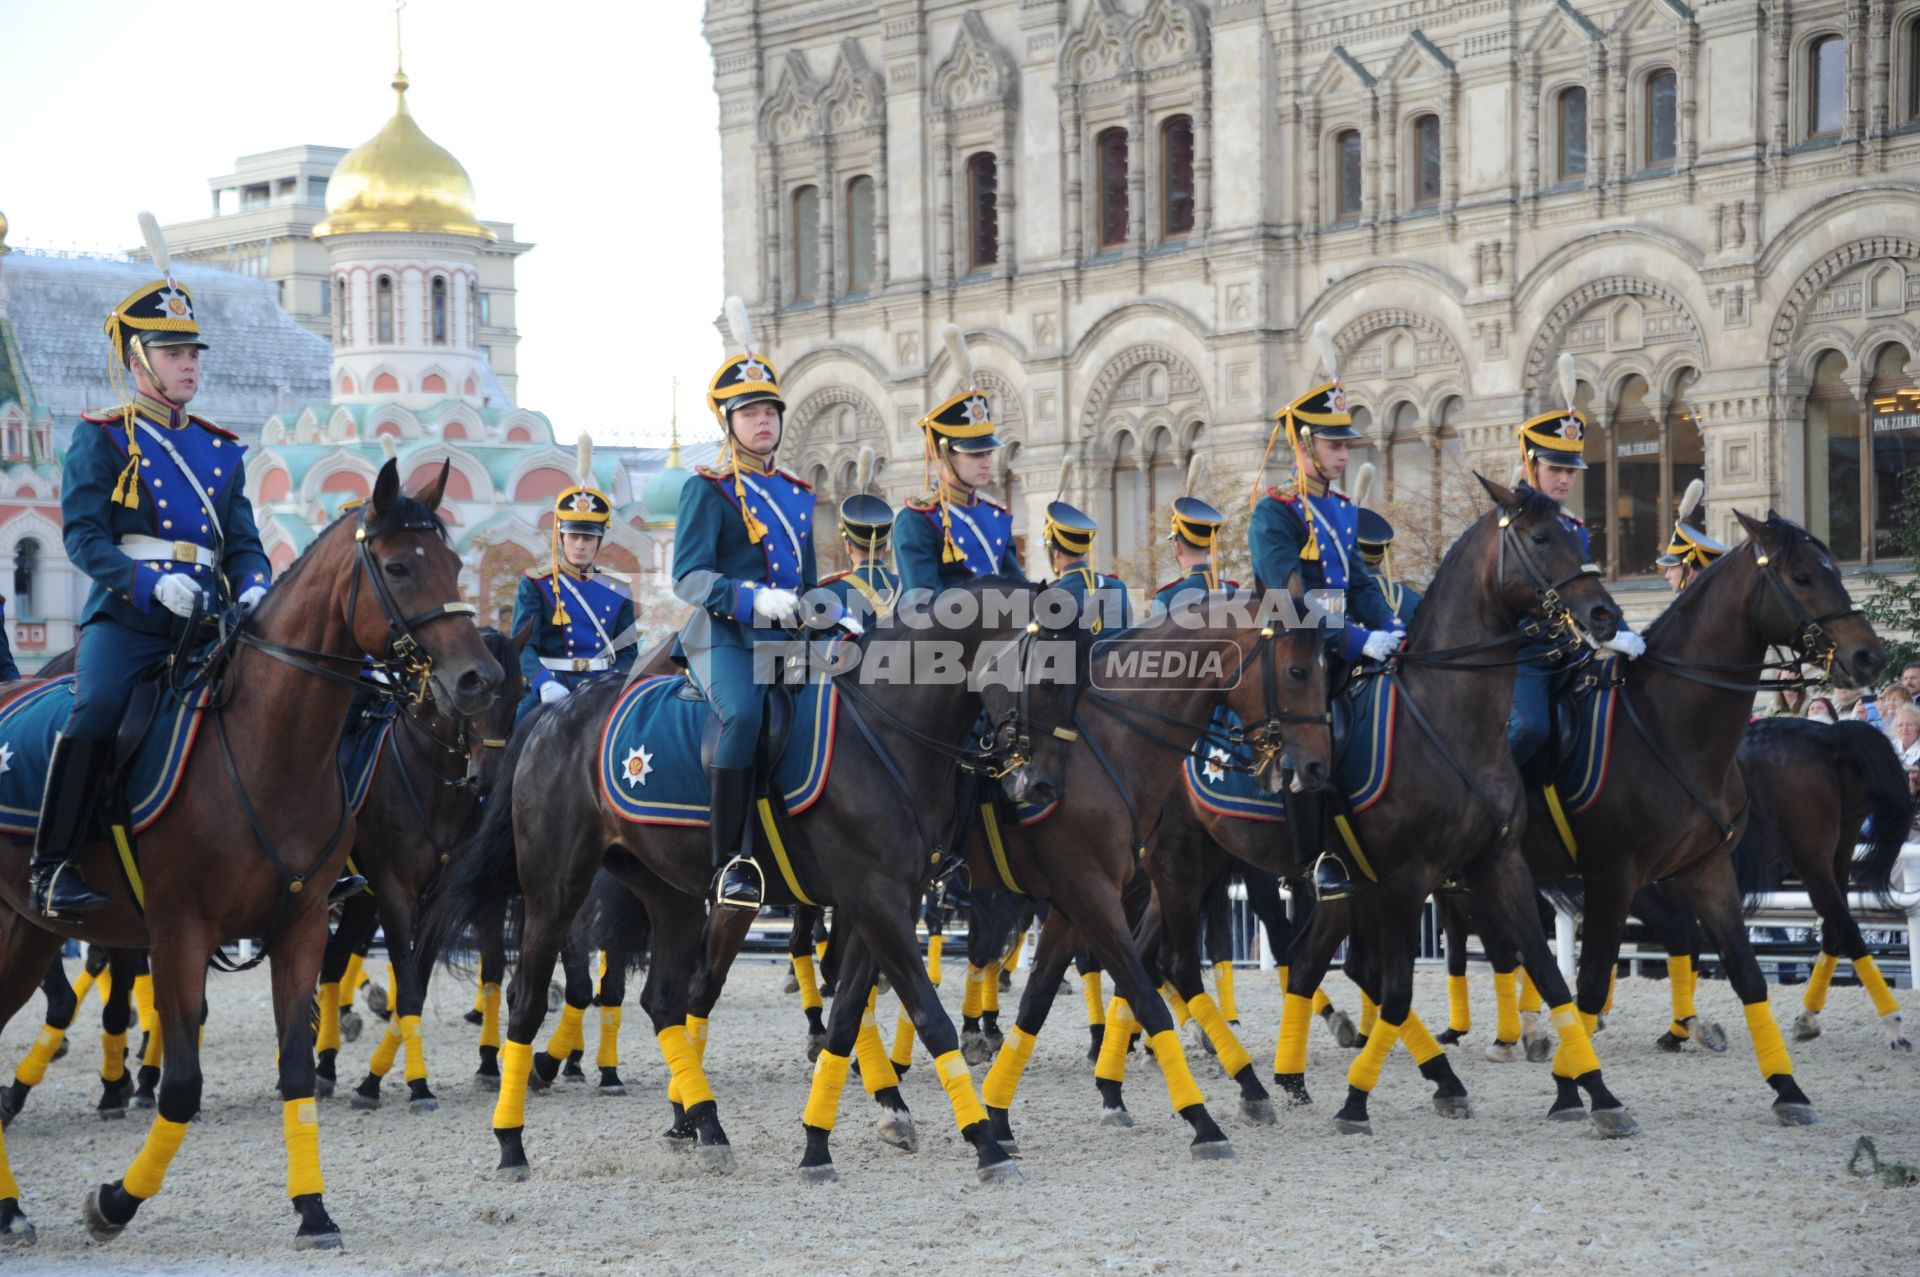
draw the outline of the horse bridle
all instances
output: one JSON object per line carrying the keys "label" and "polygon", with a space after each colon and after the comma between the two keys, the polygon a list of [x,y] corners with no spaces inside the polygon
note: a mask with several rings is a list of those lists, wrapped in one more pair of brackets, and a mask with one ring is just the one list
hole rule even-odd
{"label": "horse bridle", "polygon": [[1825,624],[1862,613],[1864,609],[1857,603],[1816,616],[1789,590],[1781,579],[1772,555],[1762,550],[1757,541],[1750,541],[1761,577],[1771,585],[1774,592],[1784,604],[1798,629],[1788,648],[1796,658],[1792,663],[1796,668],[1807,661],[1817,662],[1826,680],[1832,678],[1832,665],[1838,654],[1838,644],[1825,630]]}
{"label": "horse bridle", "polygon": [[1063,725],[1040,722],[1033,714],[1031,704],[1032,679],[1028,678],[1032,651],[1042,633],[1059,634],[1065,631],[1045,629],[1036,621],[1030,620],[1022,633],[1015,641],[1018,653],[1019,687],[1014,703],[999,720],[989,719],[987,730],[982,733],[973,754],[974,768],[996,781],[1032,762],[1032,738],[1030,729],[1042,729],[1059,739],[1072,744],[1080,738],[1077,730]]}
{"label": "horse bridle", "polygon": [[[1555,640],[1562,636],[1586,637],[1585,631],[1560,593],[1563,588],[1584,578],[1600,578],[1603,574],[1597,564],[1584,560],[1572,571],[1551,581],[1516,525],[1516,514],[1503,510],[1499,520],[1500,537],[1497,548],[1497,580],[1505,581],[1505,561],[1509,547],[1535,592],[1546,618],[1545,638]],[[1521,630],[1524,634],[1531,624],[1536,632],[1529,637],[1541,637],[1537,624],[1527,617],[1522,621]]]}

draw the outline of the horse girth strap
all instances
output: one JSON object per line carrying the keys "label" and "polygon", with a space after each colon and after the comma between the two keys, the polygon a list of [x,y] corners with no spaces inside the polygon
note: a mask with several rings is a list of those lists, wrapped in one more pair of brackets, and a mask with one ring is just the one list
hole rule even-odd
{"label": "horse girth strap", "polygon": [[1481,803],[1496,826],[1498,837],[1505,838],[1511,831],[1511,823],[1502,818],[1498,808],[1482,787],[1477,784],[1464,766],[1447,746],[1398,673],[1390,670],[1386,675],[1391,687],[1398,692],[1398,703],[1404,706],[1413,720],[1421,729],[1468,790]]}
{"label": "horse girth strap", "polygon": [[1618,700],[1626,710],[1628,718],[1662,769],[1672,778],[1719,829],[1723,846],[1731,844],[1745,813],[1744,809],[1728,821],[1723,821],[1702,793],[1680,770],[1653,737],[1623,684],[1617,693]]}

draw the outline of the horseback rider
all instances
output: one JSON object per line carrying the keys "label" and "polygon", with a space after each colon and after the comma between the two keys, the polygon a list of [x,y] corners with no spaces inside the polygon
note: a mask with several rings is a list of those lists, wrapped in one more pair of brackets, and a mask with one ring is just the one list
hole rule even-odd
{"label": "horseback rider", "polygon": [[1043,537],[1054,578],[1049,585],[1074,597],[1081,614],[1080,624],[1092,634],[1117,633],[1133,624],[1128,587],[1119,577],[1094,572],[1088,561],[1099,526],[1092,518],[1063,500],[1055,500],[1047,506]]}
{"label": "horseback rider", "polygon": [[1155,594],[1154,605],[1156,611],[1170,611],[1183,599],[1193,595],[1203,596],[1217,590],[1238,591],[1238,582],[1221,578],[1213,563],[1213,552],[1226,518],[1211,504],[1190,494],[1206,466],[1206,455],[1196,452],[1189,464],[1186,492],[1172,501],[1170,528],[1165,540],[1172,542],[1175,561],[1182,571],[1182,576],[1159,587]]}
{"label": "horseback rider", "polygon": [[[673,658],[688,665],[719,717],[722,730],[707,771],[711,790],[710,843],[716,906],[757,911],[765,895],[747,818],[754,802],[753,779],[767,687],[777,672],[757,669],[755,646],[781,644],[808,616],[803,596],[818,585],[810,519],[815,504],[810,486],[773,464],[782,437],[784,408],[773,365],[754,349],[745,304],[729,296],[725,311],[739,353],[728,355],[710,381],[708,401],[726,436],[715,467],[698,466],[679,498],[673,571],[675,595],[694,609],[676,641]],[[825,619],[858,634],[861,624],[834,605]]]}
{"label": "horseback rider", "polygon": [[519,582],[512,622],[513,634],[531,626],[532,636],[521,650],[520,662],[528,690],[516,712],[524,715],[536,704],[564,701],[577,686],[603,672],[629,670],[637,649],[629,634],[635,623],[634,605],[626,587],[594,566],[611,522],[612,501],[591,483],[592,442],[584,433],[580,436],[576,484],[558,494],[553,505],[552,560],[548,566],[530,569]]}
{"label": "horseback rider", "polygon": [[1703,528],[1687,522],[1697,507],[1704,490],[1703,480],[1696,478],[1689,485],[1680,505],[1673,534],[1666,552],[1655,561],[1675,594],[1684,590],[1702,570],[1726,552],[1727,547],[1704,532]]}
{"label": "horseback rider", "polygon": [[110,898],[85,884],[76,862],[108,779],[116,734],[136,683],[170,656],[197,610],[235,605],[245,615],[263,599],[272,574],[244,488],[243,447],[235,435],[185,411],[200,387],[202,340],[190,290],[175,280],[151,215],[141,216],[161,279],[142,285],[117,304],[105,319],[112,383],[126,400],[115,408],[83,414],[63,463],[62,534],[68,558],[91,580],[77,642],[74,699],[68,720],[53,747],[31,867],[33,904],[51,918],[105,908]]}
{"label": "horseback rider", "polygon": [[1395,533],[1393,526],[1385,517],[1370,509],[1362,508],[1358,511],[1356,541],[1363,572],[1375,580],[1401,628],[1410,628],[1423,597],[1420,593],[1394,578],[1390,561],[1390,549]]}
{"label": "horseback rider", "polygon": [[1012,513],[978,492],[992,478],[994,455],[1004,444],[994,433],[990,400],[979,388],[959,329],[950,324],[942,335],[965,387],[920,418],[928,464],[937,469],[937,480],[929,492],[908,500],[894,522],[894,557],[902,591],[935,591],[978,575],[999,575],[1026,581],[1014,539]]}
{"label": "horseback rider", "polygon": [[890,618],[901,587],[899,578],[888,565],[895,512],[887,502],[868,491],[874,450],[863,446],[858,459],[858,491],[844,499],[839,508],[839,529],[851,566],[849,570],[823,579],[820,586],[836,595],[847,610],[864,618]]}
{"label": "horseback rider", "polygon": [[[1338,373],[1337,352],[1324,324],[1315,325],[1315,338],[1332,380],[1305,393],[1276,413],[1276,424],[1267,449],[1283,429],[1296,466],[1288,480],[1257,501],[1250,520],[1249,537],[1256,580],[1265,588],[1282,588],[1297,571],[1306,590],[1345,591],[1345,623],[1328,636],[1329,653],[1346,662],[1387,659],[1405,637],[1374,578],[1356,567],[1356,505],[1334,486],[1345,476],[1351,444],[1362,437],[1354,428]],[[1301,864],[1311,855],[1313,885],[1318,900],[1332,900],[1351,894],[1353,888],[1343,859],[1326,838],[1330,824],[1326,795],[1296,790],[1287,785],[1288,823]]]}
{"label": "horseback rider", "polygon": [[[1580,474],[1587,469],[1583,456],[1586,418],[1574,405],[1575,383],[1572,355],[1562,352],[1557,375],[1565,408],[1542,414],[1519,425],[1517,432],[1522,448],[1522,478],[1518,489],[1523,496],[1530,490],[1538,491],[1559,505],[1562,524],[1578,536],[1584,553],[1589,552],[1589,530],[1582,520],[1567,510],[1564,504]],[[1508,724],[1509,747],[1516,762],[1524,767],[1549,739],[1552,726],[1550,680],[1560,671],[1568,654],[1564,646],[1548,638],[1522,642],[1517,652],[1514,700]],[[1615,637],[1602,646],[1635,660],[1645,649],[1645,641],[1622,623]]]}

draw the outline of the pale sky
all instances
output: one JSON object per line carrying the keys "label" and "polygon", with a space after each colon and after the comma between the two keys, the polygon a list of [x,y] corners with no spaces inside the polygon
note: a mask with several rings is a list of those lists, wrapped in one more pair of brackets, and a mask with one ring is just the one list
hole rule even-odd
{"label": "pale sky", "polygon": [[[477,188],[480,217],[514,223],[518,237],[537,246],[518,261],[520,403],[550,415],[563,442],[585,427],[608,442],[665,442],[672,378],[678,375],[682,439],[718,437],[704,402],[704,385],[724,353],[712,323],[723,302],[718,114],[709,51],[701,33],[702,0],[409,0],[404,15],[410,108],[421,127],[464,163]],[[0,201],[14,247],[121,251],[138,243],[136,212],[150,208],[163,224],[205,217],[211,206],[207,179],[230,172],[238,156],[296,144],[358,146],[392,114],[393,0],[199,0],[175,6],[128,0],[2,0],[7,108],[0,115]]]}

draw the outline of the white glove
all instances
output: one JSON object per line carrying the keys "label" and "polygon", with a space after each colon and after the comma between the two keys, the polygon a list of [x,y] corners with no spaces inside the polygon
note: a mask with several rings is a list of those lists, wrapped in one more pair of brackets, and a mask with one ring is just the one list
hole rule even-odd
{"label": "white glove", "polygon": [[196,603],[201,598],[201,591],[197,582],[187,574],[175,572],[163,575],[156,582],[152,591],[152,598],[173,614],[183,619],[191,617]]}
{"label": "white glove", "polygon": [[249,615],[256,609],[266,594],[266,587],[258,585],[254,585],[243,591],[239,596],[237,601],[243,615]]}
{"label": "white glove", "polygon": [[761,588],[753,591],[753,615],[756,623],[765,626],[780,625],[790,627],[798,624],[802,611],[800,599],[794,591],[777,588]]}
{"label": "white glove", "polygon": [[1625,628],[1619,628],[1613,638],[1603,643],[1602,647],[1626,656],[1630,661],[1639,658],[1646,650],[1646,642],[1641,636]]}
{"label": "white glove", "polygon": [[1403,632],[1370,631],[1364,643],[1362,652],[1365,657],[1378,661],[1384,661],[1395,651],[1404,637]]}
{"label": "white glove", "polygon": [[550,704],[566,699],[570,694],[569,689],[557,680],[551,680],[542,685],[539,692],[540,702]]}
{"label": "white glove", "polygon": [[843,614],[836,622],[837,626],[853,636],[861,636],[864,632],[864,626],[858,616],[849,611]]}

